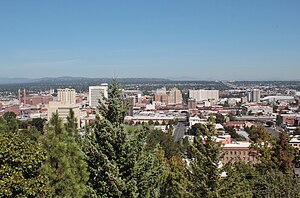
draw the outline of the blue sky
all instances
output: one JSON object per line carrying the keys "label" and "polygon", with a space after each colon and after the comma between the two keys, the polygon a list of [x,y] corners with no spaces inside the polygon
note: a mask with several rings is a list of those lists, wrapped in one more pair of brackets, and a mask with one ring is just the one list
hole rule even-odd
{"label": "blue sky", "polygon": [[0,77],[44,77],[67,76],[104,77],[153,77],[210,80],[300,80],[300,0],[234,0],[209,0],[205,1],[197,0],[118,0],[91,0],[87,1],[65,0],[40,1],[34,0],[15,0],[13,1],[0,1]]}

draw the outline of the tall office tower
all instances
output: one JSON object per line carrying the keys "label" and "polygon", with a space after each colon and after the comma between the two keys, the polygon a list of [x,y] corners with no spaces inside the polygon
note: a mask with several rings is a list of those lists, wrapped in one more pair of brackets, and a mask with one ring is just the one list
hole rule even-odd
{"label": "tall office tower", "polygon": [[103,97],[107,98],[108,96],[108,85],[107,83],[103,83],[99,86],[89,86],[89,106],[92,107],[97,107],[99,103],[99,100],[103,100]]}
{"label": "tall office tower", "polygon": [[251,102],[260,102],[260,90],[258,89],[253,89],[251,92]]}
{"label": "tall office tower", "polygon": [[76,102],[76,94],[75,89],[71,89],[67,88],[65,89],[57,89],[58,97],[58,101],[59,101],[63,104],[67,105],[71,104],[75,104]]}
{"label": "tall office tower", "polygon": [[211,100],[218,101],[219,99],[219,90],[189,90],[189,97],[195,99],[196,101],[197,102],[202,101],[206,101]]}
{"label": "tall office tower", "polygon": [[168,104],[182,104],[182,94],[180,90],[175,87],[171,89],[168,96]]}
{"label": "tall office tower", "polygon": [[196,106],[197,104],[195,99],[189,98],[188,101],[188,109],[196,109]]}

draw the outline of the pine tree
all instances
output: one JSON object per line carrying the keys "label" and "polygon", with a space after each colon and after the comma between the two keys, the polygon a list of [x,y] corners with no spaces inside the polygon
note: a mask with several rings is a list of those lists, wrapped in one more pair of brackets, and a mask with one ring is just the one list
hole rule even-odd
{"label": "pine tree", "polygon": [[162,197],[177,198],[185,198],[191,196],[187,191],[187,186],[192,184],[188,181],[188,179],[186,173],[186,166],[181,157],[179,156],[173,156],[165,163],[167,168],[166,173],[166,178],[163,184],[162,190],[161,191]]}
{"label": "pine tree", "polygon": [[225,171],[227,176],[221,180],[221,197],[228,198],[238,198],[242,197],[245,198],[249,198],[253,197],[252,187],[251,183],[251,179],[254,179],[255,169],[253,166],[245,164],[242,162],[238,162],[234,164],[228,164],[225,166],[224,171]]}
{"label": "pine tree", "polygon": [[57,113],[52,115],[52,117],[46,127],[46,134],[43,140],[43,145],[46,150],[49,157],[44,164],[42,168],[42,173],[49,178],[49,185],[52,189],[51,197],[83,197],[87,190],[86,184],[88,177],[87,169],[87,165],[84,159],[84,154],[76,143],[74,138],[65,129],[62,122]]}
{"label": "pine tree", "polygon": [[[130,153],[131,158],[129,158],[132,163],[132,171],[131,175],[127,179],[127,183],[131,183],[131,186],[128,185],[128,190],[135,189],[135,194],[129,197],[143,197],[147,198],[156,197],[163,197],[161,191],[165,182],[167,175],[167,165],[165,159],[165,153],[161,147],[157,145],[149,151],[146,146],[146,140],[150,131],[148,127],[144,127],[144,128],[138,131],[138,135],[135,139],[131,141],[131,148]],[[135,183],[136,188],[137,189],[133,188]]]}
{"label": "pine tree", "polygon": [[221,148],[219,144],[215,140],[213,136],[214,132],[213,125],[208,125],[210,126],[205,127],[205,130],[199,131],[197,132],[198,136],[195,137],[194,144],[190,146],[190,150],[192,158],[190,160],[190,164],[188,168],[189,170],[189,175],[190,181],[192,185],[189,190],[192,193],[193,197],[220,197],[220,179],[221,169],[219,168],[221,157]]}
{"label": "pine tree", "polygon": [[118,83],[115,79],[109,86],[108,97],[101,102],[99,106],[99,114],[93,127],[92,134],[87,136],[89,142],[86,148],[86,153],[88,157],[88,161],[90,174],[89,183],[95,194],[100,197],[158,197],[160,187],[159,183],[164,180],[158,179],[162,176],[163,166],[161,166],[159,157],[150,152],[146,152],[145,146],[146,132],[145,128],[137,132],[137,136],[129,137],[123,125],[123,123],[126,111],[126,107],[123,102],[122,94]]}
{"label": "pine tree", "polygon": [[126,192],[125,179],[126,170],[130,172],[126,166],[127,154],[129,153],[125,151],[126,147],[128,150],[126,133],[122,124],[123,122],[126,110],[123,105],[122,98],[122,94],[118,82],[114,79],[111,85],[109,85],[108,98],[104,98],[99,105],[99,114],[93,127],[92,131],[92,135],[88,135],[87,137],[90,141],[86,149],[86,153],[88,157],[88,162],[90,175],[89,182],[90,186],[98,196],[107,197],[120,197]]}

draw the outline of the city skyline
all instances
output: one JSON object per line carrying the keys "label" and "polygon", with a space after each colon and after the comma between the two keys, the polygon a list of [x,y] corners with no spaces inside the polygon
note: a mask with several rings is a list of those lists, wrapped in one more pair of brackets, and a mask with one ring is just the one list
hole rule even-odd
{"label": "city skyline", "polygon": [[23,1],[0,2],[0,59],[1,77],[22,77],[31,78],[69,76],[94,77],[109,77],[116,76],[121,78],[144,77],[150,77],[187,80],[300,80],[299,54],[300,50],[300,14],[298,10],[300,6],[299,1],[244,1],[214,1],[191,1],[187,2],[179,1],[155,1],[147,2],[135,1],[125,2],[119,1],[113,2],[91,1],[89,3],[77,1],[55,1],[47,2]]}

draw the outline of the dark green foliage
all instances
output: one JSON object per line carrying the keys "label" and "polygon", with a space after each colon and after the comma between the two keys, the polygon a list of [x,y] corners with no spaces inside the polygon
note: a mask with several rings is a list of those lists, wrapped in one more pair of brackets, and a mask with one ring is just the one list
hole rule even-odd
{"label": "dark green foliage", "polygon": [[[149,198],[154,197],[163,197],[161,190],[165,182],[167,171],[164,154],[163,150],[158,146],[151,152],[145,150],[144,146],[140,146],[142,150],[133,153],[138,154],[137,157],[129,183],[136,185],[136,189],[135,194],[132,194],[132,197],[145,197]],[[134,147],[137,148],[139,147]]]}
{"label": "dark green foliage", "polygon": [[134,194],[135,192],[134,185],[128,179],[132,173],[134,156],[132,156],[131,148],[124,128],[122,124],[123,122],[126,110],[123,105],[121,91],[118,83],[115,79],[112,84],[109,85],[109,89],[108,98],[105,98],[103,102],[99,106],[99,115],[93,127],[93,133],[87,136],[89,143],[85,149],[88,157],[88,162],[90,174],[89,184],[90,186],[98,196],[106,197],[123,196],[130,196],[130,193]]}
{"label": "dark green foliage", "polygon": [[43,131],[45,123],[46,122],[45,119],[39,118],[33,118],[31,122],[31,125],[37,129],[42,135],[44,131]]}
{"label": "dark green foliage", "polygon": [[270,169],[272,170],[262,172],[258,171],[256,175],[252,180],[252,187],[254,196],[252,197],[279,197],[294,198],[299,197],[300,191],[300,182],[299,178],[294,178],[289,175],[284,174],[276,169]]}
{"label": "dark green foliage", "polygon": [[48,180],[46,175],[40,174],[40,168],[42,164],[46,159],[46,152],[39,144],[30,142],[22,138],[16,134],[10,133],[0,133],[0,197],[47,197],[50,192],[48,186]]}
{"label": "dark green foliage", "polygon": [[295,178],[288,174],[285,174],[275,168],[256,166],[249,165],[241,163],[238,163],[233,165],[225,167],[228,176],[222,180],[222,197],[262,197],[260,198],[267,197],[285,197],[292,198],[299,197],[300,189],[300,178]]}
{"label": "dark green foliage", "polygon": [[124,104],[122,98],[122,92],[121,92],[119,83],[115,78],[112,83],[109,86],[108,94],[108,98],[104,98],[104,102],[100,101],[99,112],[100,110],[100,115],[112,123],[118,125],[122,124],[124,120],[125,114],[127,110],[128,109],[124,108]]}
{"label": "dark green foliage", "polygon": [[239,135],[236,131],[234,127],[226,127],[223,129],[226,129],[224,130],[232,136],[230,137],[238,141],[244,141],[247,139]]}
{"label": "dark green foliage", "polygon": [[5,114],[4,112],[3,118],[5,121],[6,125],[8,129],[8,131],[12,132],[17,133],[17,132],[19,128],[18,122],[16,118],[16,114],[12,112],[6,112]]}
{"label": "dark green foliage", "polygon": [[225,116],[224,116],[221,114],[216,114],[216,121],[215,119],[216,123],[224,124],[222,123],[226,122],[226,120]]}
{"label": "dark green foliage", "polygon": [[213,138],[214,131],[213,130],[214,126],[210,124],[207,126],[203,126],[197,130],[197,136],[195,137],[194,144],[190,146],[190,151],[191,155],[189,171],[189,179],[192,184],[189,190],[193,197],[220,197],[220,179],[221,169],[219,168],[221,157],[221,149],[220,144],[216,142]]}
{"label": "dark green foliage", "polygon": [[8,132],[9,130],[9,128],[6,121],[3,117],[0,117],[0,133]]}
{"label": "dark green foliage", "polygon": [[166,160],[166,164],[167,170],[165,171],[166,177],[161,189],[161,197],[178,198],[183,198],[191,196],[191,194],[187,191],[187,187],[192,184],[188,181],[188,179],[186,175],[187,174],[186,169],[186,165],[183,160],[180,156],[172,156],[170,159]]}
{"label": "dark green foliage", "polygon": [[91,135],[88,135],[89,142],[85,150],[88,157],[88,161],[90,174],[89,185],[97,196],[102,197],[158,197],[160,193],[160,189],[163,182],[165,168],[163,159],[160,149],[148,150],[145,149],[148,129],[144,127],[134,133],[137,134],[129,136],[123,126],[123,122],[126,110],[123,104],[121,91],[118,84],[115,80],[110,86],[108,97],[103,103],[100,103],[99,110],[100,115],[98,116],[93,128]]}
{"label": "dark green foliage", "polygon": [[147,144],[146,146],[148,150],[154,148],[158,143],[163,150],[164,150],[166,158],[169,159],[174,156],[179,155],[180,155],[181,151],[181,147],[179,143],[178,142],[174,142],[174,139],[172,135],[168,133],[168,134],[161,132],[163,131],[158,130],[154,130],[152,131],[148,131],[149,133],[147,140]]}
{"label": "dark green foliage", "polygon": [[251,198],[253,195],[251,183],[251,179],[253,179],[253,175],[255,170],[254,167],[245,164],[241,162],[231,165],[233,164],[228,164],[223,170],[227,173],[227,177],[223,178],[221,181],[221,193],[222,197],[227,198],[237,198],[241,197],[246,198],[248,197]]}
{"label": "dark green foliage", "polygon": [[206,130],[205,126],[203,124],[197,123],[198,124],[194,124],[191,128],[190,131],[190,135],[194,135],[195,136],[200,135],[200,133],[199,135],[200,131]]}
{"label": "dark green foliage", "polygon": [[58,114],[53,114],[51,119],[46,127],[46,134],[43,140],[43,145],[47,152],[49,157],[43,165],[42,169],[42,173],[49,178],[49,185],[52,190],[52,194],[48,196],[57,197],[81,197],[86,194],[87,188],[86,183],[88,178],[87,165],[84,160],[84,155],[75,141],[74,137],[70,136],[63,126],[62,121],[58,116]]}

